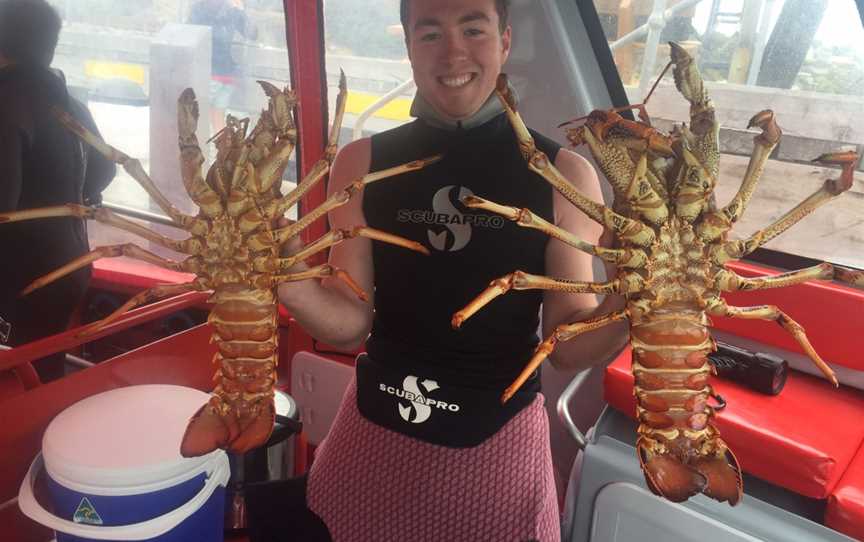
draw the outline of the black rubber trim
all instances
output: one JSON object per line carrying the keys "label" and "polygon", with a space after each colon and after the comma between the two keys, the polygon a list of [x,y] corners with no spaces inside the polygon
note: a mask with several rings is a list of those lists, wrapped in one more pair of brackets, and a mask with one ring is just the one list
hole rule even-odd
{"label": "black rubber trim", "polygon": [[[603,31],[597,11],[593,1],[585,0],[575,0],[583,22],[596,59],[603,77],[606,88],[614,108],[630,105],[629,101],[608,43]],[[631,109],[619,113],[624,117],[630,120],[635,120]]]}
{"label": "black rubber trim", "polygon": [[[796,270],[817,265],[823,263],[823,260],[778,251],[764,248],[759,248],[744,259],[744,261],[748,261],[784,270]],[[854,267],[845,264],[841,267],[852,268]]]}

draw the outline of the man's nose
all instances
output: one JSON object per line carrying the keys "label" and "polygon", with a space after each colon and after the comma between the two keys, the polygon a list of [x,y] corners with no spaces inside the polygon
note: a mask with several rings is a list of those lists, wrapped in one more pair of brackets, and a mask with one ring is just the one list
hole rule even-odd
{"label": "man's nose", "polygon": [[467,59],[468,55],[468,50],[467,45],[461,32],[453,32],[447,34],[444,41],[444,47],[442,53],[442,59],[446,62],[453,64]]}

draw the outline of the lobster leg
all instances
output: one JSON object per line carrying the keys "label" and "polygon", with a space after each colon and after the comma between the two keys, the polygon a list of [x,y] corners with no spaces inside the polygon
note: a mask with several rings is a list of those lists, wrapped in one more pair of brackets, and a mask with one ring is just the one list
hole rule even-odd
{"label": "lobster leg", "polygon": [[716,178],[719,170],[718,166],[719,150],[719,124],[716,118],[714,106],[705,89],[703,80],[692,58],[683,47],[673,42],[669,42],[673,66],[673,76],[676,87],[685,99],[691,104],[690,111],[690,124],[689,128],[694,137],[692,151],[699,161],[707,166],[711,177]]}
{"label": "lobster leg", "polygon": [[[617,139],[618,145],[613,142],[605,143],[596,138],[590,129],[583,127],[583,137],[595,157],[601,157],[597,162],[612,185],[618,197],[624,198],[632,209],[638,212],[653,224],[662,224],[668,217],[669,211],[655,186],[660,187],[660,181],[650,182],[648,177],[647,160],[647,152],[641,152],[638,161],[635,165],[627,149],[623,144],[630,140],[623,138]],[[635,141],[644,144],[644,140],[634,139]]]}
{"label": "lobster leg", "polygon": [[816,279],[831,280],[834,276],[834,267],[826,262],[812,267],[773,276],[767,276],[752,278],[743,277],[729,270],[721,270],[715,277],[715,286],[722,291],[755,290],[786,287]]}
{"label": "lobster leg", "polygon": [[846,283],[857,288],[864,289],[864,272],[857,270],[834,266],[834,278],[839,281]]}
{"label": "lobster leg", "polygon": [[840,386],[832,369],[821,358],[810,343],[803,327],[774,305],[767,305],[747,307],[728,306],[720,297],[707,300],[706,312],[712,315],[746,319],[757,319],[775,321],[790,333],[821,372],[835,387]]}
{"label": "lobster leg", "polygon": [[706,204],[716,185],[716,175],[706,168],[696,155],[692,151],[687,143],[682,140],[680,152],[684,165],[676,182],[675,209],[676,216],[691,224],[696,218],[702,214]]}
{"label": "lobster leg", "polygon": [[197,242],[194,237],[180,241],[171,239],[154,232],[136,223],[120,217],[106,208],[85,206],[76,204],[67,204],[65,205],[10,212],[0,214],[0,223],[16,222],[41,218],[73,216],[97,221],[137,235],[174,251],[184,253],[193,253]]}
{"label": "lobster leg", "polygon": [[131,243],[126,244],[98,247],[90,252],[77,258],[57,269],[35,280],[19,294],[23,296],[77,270],[82,268],[101,258],[125,256],[134,258],[168,269],[179,271],[183,270],[183,264],[162,258]]}
{"label": "lobster leg", "polygon": [[462,323],[490,302],[499,296],[511,290],[521,290],[536,289],[558,291],[570,293],[618,294],[623,292],[622,284],[628,284],[618,279],[602,283],[586,282],[564,280],[529,274],[522,271],[516,271],[492,281],[487,288],[467,305],[453,315],[451,323],[454,328],[459,328]]}
{"label": "lobster leg", "polygon": [[362,237],[383,242],[425,254],[429,256],[429,251],[421,244],[396,235],[372,228],[364,227],[356,227],[352,229],[342,229],[330,230],[326,234],[289,257],[278,259],[279,269],[287,269],[302,261],[347,239]]}
{"label": "lobster leg", "polygon": [[731,259],[736,259],[750,253],[787,230],[816,209],[852,187],[854,169],[858,162],[858,154],[853,152],[825,154],[813,161],[828,164],[839,164],[843,167],[840,178],[826,181],[822,187],[797,206],[788,212],[773,224],[755,233],[749,238],[745,240],[736,240],[712,247],[712,257],[715,263],[721,265]]}
{"label": "lobster leg", "polygon": [[259,258],[254,262],[255,270],[259,272],[268,272],[272,273],[291,268],[298,263],[347,239],[362,237],[391,244],[428,255],[429,251],[421,244],[399,236],[368,227],[356,227],[352,229],[341,229],[331,230],[321,237],[289,257],[273,260],[267,257]]}
{"label": "lobster leg", "polygon": [[136,307],[164,298],[190,291],[205,291],[210,288],[205,285],[201,279],[197,279],[188,283],[160,285],[141,292],[134,296],[104,319],[98,321],[88,326],[77,335],[79,337],[85,337],[93,335],[106,327],[128,311]]}
{"label": "lobster leg", "polygon": [[766,163],[775,147],[779,143],[782,133],[775,121],[773,112],[769,110],[763,110],[752,117],[748,124],[748,128],[756,126],[763,131],[754,138],[754,149],[751,155],[743,181],[738,191],[731,201],[721,210],[705,214],[697,228],[697,233],[703,241],[712,241],[731,229],[733,225],[743,214],[762,174]]}
{"label": "lobster leg", "polygon": [[569,201],[596,222],[614,231],[618,238],[639,246],[648,246],[656,239],[653,230],[640,222],[625,217],[581,194],[573,186],[557,169],[543,152],[539,150],[518,112],[513,109],[506,80],[506,75],[499,76],[496,92],[504,107],[519,142],[520,149],[530,169],[540,175]]}
{"label": "lobster leg", "polygon": [[347,186],[344,190],[332,194],[322,204],[306,213],[301,219],[287,227],[269,232],[263,232],[253,239],[253,247],[257,250],[261,250],[271,245],[270,239],[275,239],[275,243],[282,244],[294,237],[311,224],[332,210],[345,204],[353,197],[362,190],[365,185],[393,176],[420,169],[441,159],[440,155],[424,159],[418,160],[376,172],[370,173]]}
{"label": "lobster leg", "polygon": [[332,125],[323,157],[317,162],[296,188],[283,198],[277,201],[268,214],[271,219],[283,214],[289,209],[319,181],[327,174],[336,154],[338,147],[338,140],[347,101],[347,88],[344,72],[340,72],[339,92],[337,96],[334,120]]}
{"label": "lobster leg", "polygon": [[634,248],[618,249],[610,249],[593,245],[577,237],[568,231],[553,224],[536,215],[528,209],[501,205],[477,196],[466,196],[461,202],[466,206],[473,209],[481,209],[499,214],[515,222],[520,226],[538,230],[575,248],[621,267],[634,268],[643,268],[647,260],[647,255],[643,250]]}
{"label": "lobster leg", "polygon": [[101,138],[91,132],[67,112],[57,107],[53,107],[52,112],[65,127],[77,135],[108,159],[121,165],[127,173],[141,185],[150,196],[178,227],[190,231],[206,231],[206,224],[197,218],[181,213],[159,190],[144,170],[139,160],[130,157],[108,144]]}
{"label": "lobster leg", "polygon": [[[204,179],[201,168],[205,160],[198,143],[196,132],[199,115],[198,106],[194,92],[190,87],[183,91],[178,99],[177,108],[178,142],[180,153],[179,159],[181,178],[187,193],[193,201],[207,217],[215,218],[223,214],[222,198],[230,191],[220,167],[214,168],[210,178],[216,188],[211,187]],[[237,123],[230,117],[229,122],[223,133],[232,134]],[[216,158],[223,158],[226,151],[221,148]],[[152,181],[145,177],[140,177],[153,185]],[[220,146],[225,145],[220,137]],[[140,183],[144,182],[133,175]],[[203,234],[205,230],[196,233]]]}
{"label": "lobster leg", "polygon": [[618,321],[626,320],[628,316],[627,311],[623,310],[602,316],[571,324],[559,325],[554,332],[535,349],[535,353],[511,385],[506,388],[501,399],[502,403],[507,402],[525,382],[549,354],[554,350],[555,344],[559,341],[567,341],[583,333],[595,330]]}
{"label": "lobster leg", "polygon": [[368,301],[368,295],[363,290],[350,276],[348,273],[341,269],[328,264],[323,264],[306,270],[301,272],[281,275],[262,275],[255,281],[257,286],[264,288],[273,288],[284,282],[298,281],[316,278],[323,278],[334,277],[346,283],[349,287],[361,300]]}
{"label": "lobster leg", "polygon": [[314,186],[330,172],[330,161],[322,158],[312,168],[309,172],[295,188],[285,196],[277,200],[267,212],[267,218],[275,218],[282,215],[292,207]]}

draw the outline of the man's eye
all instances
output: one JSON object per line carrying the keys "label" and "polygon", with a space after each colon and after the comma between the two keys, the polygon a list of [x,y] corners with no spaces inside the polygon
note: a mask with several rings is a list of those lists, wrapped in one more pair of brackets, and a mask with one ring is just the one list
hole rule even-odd
{"label": "man's eye", "polygon": [[437,33],[427,33],[420,36],[420,40],[423,41],[433,41],[439,38],[441,34]]}
{"label": "man's eye", "polygon": [[484,31],[480,29],[476,28],[468,28],[464,32],[466,36],[478,36],[484,34]]}

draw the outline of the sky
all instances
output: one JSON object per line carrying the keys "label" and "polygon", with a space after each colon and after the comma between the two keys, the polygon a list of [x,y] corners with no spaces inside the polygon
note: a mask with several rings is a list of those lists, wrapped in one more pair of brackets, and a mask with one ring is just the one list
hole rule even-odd
{"label": "sky", "polygon": [[[829,45],[854,47],[864,56],[864,31],[854,0],[828,0],[828,5],[815,39]],[[701,31],[707,22],[711,6],[711,1],[704,0],[697,6],[694,21],[695,27]],[[723,0],[721,9],[725,11],[740,11],[744,0]],[[781,10],[784,0],[774,0],[771,16],[772,27]],[[731,26],[721,30],[736,31]]]}

